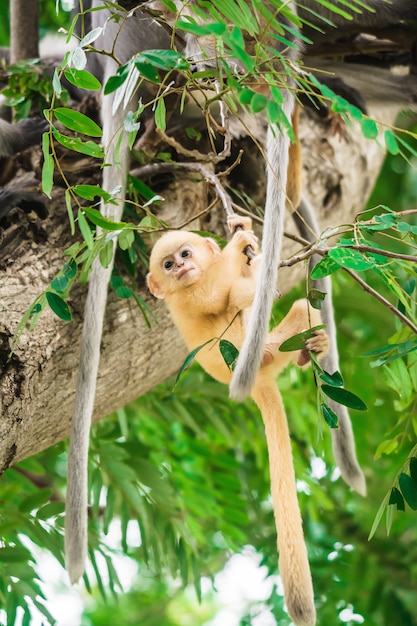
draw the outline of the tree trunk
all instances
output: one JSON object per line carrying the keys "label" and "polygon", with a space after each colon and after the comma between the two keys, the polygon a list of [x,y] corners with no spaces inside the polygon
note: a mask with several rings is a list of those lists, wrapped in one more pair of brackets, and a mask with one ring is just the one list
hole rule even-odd
{"label": "tree trunk", "polygon": [[10,62],[15,63],[25,59],[36,58],[39,56],[38,15],[39,11],[38,0],[12,0],[10,3],[10,28],[11,34],[10,57]]}

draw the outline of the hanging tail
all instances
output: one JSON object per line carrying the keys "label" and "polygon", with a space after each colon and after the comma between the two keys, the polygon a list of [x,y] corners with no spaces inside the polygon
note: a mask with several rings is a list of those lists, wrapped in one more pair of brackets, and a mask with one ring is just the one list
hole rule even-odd
{"label": "hanging tail", "polygon": [[277,542],[279,554],[279,571],[283,583],[285,600],[289,614],[297,626],[313,626],[316,622],[316,615],[314,603],[314,595],[308,557],[303,533],[301,515],[298,502],[289,431],[281,396],[274,380],[268,377],[263,377],[261,372],[251,395],[259,408],[264,422],[269,455],[271,490],[277,533]]}
{"label": "hanging tail", "polygon": [[[264,346],[269,326],[269,321],[275,293],[284,232],[284,223],[286,199],[286,188],[290,140],[285,130],[282,135],[275,129],[276,137],[270,127],[268,131],[267,150],[268,164],[266,201],[263,231],[261,265],[255,296],[247,329],[247,333],[239,355],[230,386],[230,396],[237,400],[242,400],[250,393],[262,360]],[[284,92],[283,111],[288,119],[291,120],[294,104],[292,95],[288,92]]]}

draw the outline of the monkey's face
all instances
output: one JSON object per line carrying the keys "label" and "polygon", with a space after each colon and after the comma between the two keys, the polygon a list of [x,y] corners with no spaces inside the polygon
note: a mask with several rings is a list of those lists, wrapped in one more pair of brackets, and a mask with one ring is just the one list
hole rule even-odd
{"label": "monkey's face", "polygon": [[148,287],[152,294],[158,298],[166,298],[174,293],[190,287],[199,282],[206,270],[212,263],[215,257],[220,253],[220,249],[215,241],[192,233],[176,232],[171,232],[159,240],[152,251],[150,262],[151,271],[147,278]]}
{"label": "monkey's face", "polygon": [[199,255],[195,247],[190,244],[186,243],[169,254],[162,259],[161,266],[163,273],[167,280],[170,280],[185,287],[196,282],[200,277],[202,272],[199,263]]}

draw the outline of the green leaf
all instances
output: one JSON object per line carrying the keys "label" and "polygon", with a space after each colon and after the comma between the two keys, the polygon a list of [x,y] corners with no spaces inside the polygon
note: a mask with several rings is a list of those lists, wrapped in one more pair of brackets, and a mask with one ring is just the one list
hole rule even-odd
{"label": "green leaf", "polygon": [[338,417],[336,413],[326,404],[322,402],[321,407],[322,413],[325,420],[329,427],[333,429],[337,429],[339,425],[338,424]]}
{"label": "green leaf", "polygon": [[69,189],[67,188],[65,191],[65,199],[68,216],[70,224],[71,235],[75,235],[75,225],[74,214],[72,209],[71,200],[71,194]]}
{"label": "green leaf", "polygon": [[367,410],[367,407],[363,401],[357,396],[351,392],[343,388],[339,387],[335,387],[330,385],[324,384],[321,388],[324,394],[336,402],[350,408],[358,410],[363,411]]}
{"label": "green leaf", "polygon": [[98,226],[104,230],[111,231],[117,231],[122,229],[129,224],[125,222],[114,222],[112,219],[103,217],[100,211],[96,209],[84,208],[83,210],[85,214],[92,223]]}
{"label": "green leaf", "polygon": [[325,300],[326,295],[327,294],[317,289],[310,289],[308,293],[308,299],[312,307],[318,310],[321,310],[323,301]]}
{"label": "green leaf", "polygon": [[92,249],[93,245],[93,237],[90,228],[84,215],[83,210],[79,209],[78,214],[78,222],[81,233],[89,249]]}
{"label": "green leaf", "polygon": [[213,338],[201,345],[197,347],[188,354],[177,375],[174,386],[175,387],[184,371],[189,367],[190,367],[199,351],[207,345],[216,340]]}
{"label": "green leaf", "polygon": [[62,87],[60,82],[58,68],[55,68],[52,82],[53,88],[55,92],[58,96],[60,96],[62,92]]}
{"label": "green leaf", "polygon": [[99,80],[94,76],[85,70],[79,70],[75,68],[69,68],[64,71],[64,74],[67,80],[72,84],[80,88],[92,91],[101,89],[101,84]]}
{"label": "green leaf", "polygon": [[268,102],[266,96],[262,94],[256,93],[255,93],[250,102],[250,108],[253,113],[258,113],[262,111],[266,108]]}
{"label": "green leaf", "polygon": [[18,546],[14,547],[8,546],[0,547],[0,562],[7,563],[28,562],[33,560],[32,556],[29,550],[25,548]]}
{"label": "green leaf", "polygon": [[107,203],[111,198],[111,194],[110,194],[104,190],[98,185],[81,184],[73,187],[74,193],[83,198],[92,201],[99,197],[103,198]]}
{"label": "green leaf", "polygon": [[135,60],[135,67],[144,78],[155,84],[159,84],[160,78],[158,71],[150,64],[146,62],[140,60],[140,58]]}
{"label": "green leaf", "polygon": [[119,68],[114,76],[110,76],[106,83],[104,87],[104,94],[107,95],[115,91],[122,86],[127,79],[129,75],[129,69],[126,65]]}
{"label": "green leaf", "polygon": [[164,98],[160,97],[158,101],[155,112],[155,123],[157,127],[163,131],[167,130],[166,129],[166,108]]}
{"label": "green leaf", "polygon": [[386,494],[378,510],[374,520],[368,537],[368,541],[370,541],[374,535],[382,518],[384,512],[389,503],[390,494]]}
{"label": "green leaf", "polygon": [[374,455],[374,459],[378,459],[384,454],[389,455],[398,450],[399,444],[397,438],[392,439],[384,440],[378,446]]}
{"label": "green leaf", "polygon": [[67,277],[62,275],[55,278],[51,281],[51,286],[53,290],[59,293],[64,293],[67,288],[69,284],[69,281]]}
{"label": "green leaf", "polygon": [[255,94],[256,93],[252,90],[248,88],[244,88],[239,92],[238,99],[240,103],[244,106],[249,105],[251,101]]}
{"label": "green leaf", "polygon": [[404,511],[405,511],[404,499],[399,490],[395,487],[393,487],[391,491],[391,492],[388,504],[391,505],[395,505],[397,506],[397,510]]}
{"label": "green leaf", "polygon": [[98,144],[92,141],[84,141],[77,137],[69,137],[60,133],[60,132],[53,127],[53,134],[55,139],[62,145],[66,148],[70,150],[96,158],[100,159],[104,158],[104,151],[102,147]]}
{"label": "green leaf", "polygon": [[36,518],[40,519],[45,520],[58,516],[64,513],[65,509],[65,503],[61,501],[48,502],[45,506],[44,506],[39,509],[36,514]]}
{"label": "green leaf", "polygon": [[77,265],[73,258],[67,263],[65,264],[62,270],[64,276],[68,278],[69,279],[75,278],[75,277],[77,273]]}
{"label": "green leaf", "polygon": [[387,129],[384,133],[385,142],[387,149],[390,154],[395,155],[399,154],[399,146],[394,134],[391,130]]}
{"label": "green leaf", "polygon": [[99,257],[101,265],[105,268],[109,267],[110,263],[112,262],[113,256],[113,252],[114,248],[113,241],[107,241],[101,250],[100,249]]}
{"label": "green leaf", "polygon": [[183,55],[173,50],[167,49],[157,49],[151,50],[142,51],[139,56],[138,59],[146,62],[165,71],[168,71],[174,69],[186,69],[190,67],[190,63],[183,57]]}
{"label": "green leaf", "polygon": [[409,468],[411,477],[416,483],[417,485],[417,459],[416,457],[412,457],[410,460]]}
{"label": "green leaf", "polygon": [[85,46],[83,47],[90,45],[101,35],[103,31],[103,27],[97,27],[88,32],[81,40],[79,43],[79,46]]}
{"label": "green leaf", "polygon": [[128,299],[132,296],[132,292],[131,288],[125,285],[121,286],[116,289],[116,296],[121,299]]}
{"label": "green leaf", "polygon": [[286,340],[280,345],[279,350],[283,352],[288,352],[298,350],[302,350],[306,348],[306,341],[314,336],[315,331],[325,328],[324,324],[307,329],[307,330],[297,334],[290,338]]}
{"label": "green leaf", "polygon": [[222,339],[219,343],[219,348],[222,356],[225,362],[229,369],[229,370],[233,371],[239,354],[239,352],[235,346],[231,342]]}
{"label": "green leaf", "polygon": [[341,374],[337,371],[332,374],[330,374],[324,370],[319,370],[318,373],[319,377],[326,383],[331,386],[338,387],[344,386],[343,385],[343,378]]}
{"label": "green leaf", "polygon": [[408,504],[412,510],[417,510],[417,483],[408,475],[404,473],[401,473],[399,479],[399,486],[403,496]]}
{"label": "green leaf", "polygon": [[61,319],[67,322],[69,322],[73,319],[69,308],[66,302],[58,295],[52,292],[48,291],[46,293],[46,298],[49,305],[53,312]]}
{"label": "green leaf", "polygon": [[49,152],[49,133],[44,133],[42,137],[42,149],[43,153],[44,161],[42,168],[42,191],[46,194],[48,198],[51,198],[51,193],[53,185],[54,161],[52,156]]}
{"label": "green leaf", "polygon": [[20,511],[28,513],[33,510],[37,509],[48,501],[53,490],[45,488],[46,489],[37,489],[35,492],[23,499],[19,506]]}
{"label": "green leaf", "polygon": [[66,128],[89,136],[98,137],[102,137],[102,130],[95,122],[85,115],[75,110],[63,107],[60,107],[53,110],[56,117]]}
{"label": "green leaf", "polygon": [[378,128],[374,120],[366,118],[360,121],[363,134],[367,139],[376,139],[378,135]]}
{"label": "green leaf", "polygon": [[339,265],[356,271],[366,270],[374,267],[374,264],[358,251],[343,247],[332,248],[328,253],[329,257]]}
{"label": "green leaf", "polygon": [[335,261],[327,254],[317,263],[311,272],[310,276],[312,280],[318,280],[327,276],[331,274],[340,268],[340,264]]}
{"label": "green leaf", "polygon": [[126,250],[130,248],[133,244],[135,240],[135,234],[133,230],[127,230],[125,229],[119,234],[118,239],[118,243],[121,250]]}

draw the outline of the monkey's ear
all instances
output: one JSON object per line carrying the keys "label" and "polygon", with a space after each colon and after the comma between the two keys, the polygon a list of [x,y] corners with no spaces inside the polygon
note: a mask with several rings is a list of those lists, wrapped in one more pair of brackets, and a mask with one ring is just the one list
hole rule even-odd
{"label": "monkey's ear", "polygon": [[165,292],[156,281],[154,278],[151,273],[148,273],[146,278],[147,282],[148,288],[152,295],[159,299],[164,299],[165,297]]}
{"label": "monkey's ear", "polygon": [[204,240],[207,246],[213,254],[221,254],[221,249],[217,242],[212,238],[210,237],[206,237],[208,238],[204,238]]}

